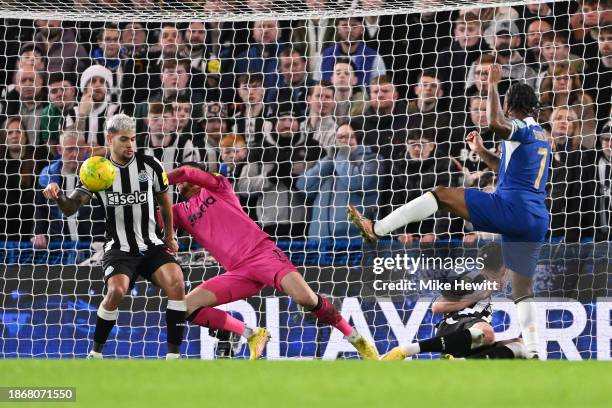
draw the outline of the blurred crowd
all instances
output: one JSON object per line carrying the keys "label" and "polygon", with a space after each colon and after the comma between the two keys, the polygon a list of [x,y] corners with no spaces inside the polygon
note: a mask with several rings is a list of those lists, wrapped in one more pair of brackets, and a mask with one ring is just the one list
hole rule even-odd
{"label": "blurred crowd", "polygon": [[[68,219],[42,197],[41,190],[52,181],[68,192],[76,186],[78,166],[88,156],[105,154],[105,120],[121,111],[137,118],[137,149],[160,160],[167,171],[184,162],[205,162],[209,170],[229,177],[247,213],[273,237],[297,239],[355,238],[359,232],[346,219],[345,206],[352,203],[370,217],[380,217],[437,185],[475,187],[493,191],[497,179],[464,139],[469,132],[477,130],[490,151],[499,152],[499,142],[487,127],[486,85],[489,65],[496,63],[503,67],[502,95],[513,82],[526,82],[537,91],[541,104],[536,116],[549,135],[553,153],[549,183],[550,239],[574,242],[587,239],[610,240],[612,167],[611,156],[612,11],[607,0],[583,0],[483,9],[311,20],[260,20],[252,22],[118,23],[4,19],[0,44],[4,70],[0,70],[0,240],[33,242],[35,248],[45,248],[50,241],[104,239],[104,215],[94,202]],[[471,242],[491,237],[473,231],[470,224],[441,211],[433,218],[395,232],[395,237],[407,243],[454,239]],[[231,1],[207,0],[206,9],[221,12]],[[324,11],[326,0],[303,0],[305,8]],[[362,8],[380,9],[385,0],[360,0]],[[255,10],[263,8],[261,0],[248,3]]]}

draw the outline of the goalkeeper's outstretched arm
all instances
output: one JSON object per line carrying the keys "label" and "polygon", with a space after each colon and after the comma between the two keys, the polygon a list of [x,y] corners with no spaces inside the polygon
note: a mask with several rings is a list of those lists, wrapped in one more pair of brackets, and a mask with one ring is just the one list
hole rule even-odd
{"label": "goalkeeper's outstretched arm", "polygon": [[214,190],[218,188],[221,181],[219,177],[209,173],[191,165],[186,164],[178,168],[169,172],[168,177],[169,184],[176,184],[184,182],[190,183],[209,190]]}
{"label": "goalkeeper's outstretched arm", "polygon": [[43,191],[44,197],[52,201],[55,201],[62,212],[67,218],[77,212],[80,208],[90,200],[91,196],[80,190],[73,190],[69,197],[62,191],[57,183],[50,183]]}

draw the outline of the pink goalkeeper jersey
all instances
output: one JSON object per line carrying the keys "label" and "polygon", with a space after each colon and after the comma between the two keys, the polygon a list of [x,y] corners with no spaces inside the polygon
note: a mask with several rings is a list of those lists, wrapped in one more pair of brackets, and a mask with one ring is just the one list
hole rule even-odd
{"label": "pink goalkeeper jersey", "polygon": [[182,182],[188,182],[202,187],[200,193],[186,201],[173,205],[173,219],[176,226],[186,231],[217,260],[226,271],[233,269],[252,257],[252,251],[263,241],[270,238],[243,210],[238,198],[234,193],[230,182],[224,176],[211,174],[190,166],[184,166],[168,173],[169,184],[176,184]]}

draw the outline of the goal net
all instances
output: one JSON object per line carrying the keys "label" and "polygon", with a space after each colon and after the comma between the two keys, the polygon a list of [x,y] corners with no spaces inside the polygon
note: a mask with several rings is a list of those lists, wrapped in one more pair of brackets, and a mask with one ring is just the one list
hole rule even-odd
{"label": "goal net", "polygon": [[[541,355],[548,358],[610,359],[612,332],[610,287],[611,157],[612,14],[608,0],[540,2],[508,1],[307,0],[301,1],[244,0],[173,1],[140,0],[0,1],[0,274],[0,357],[84,357],[90,349],[98,306],[105,292],[101,261],[105,230],[105,211],[93,201],[68,218],[41,191],[55,181],[68,193],[76,187],[78,167],[89,156],[103,153],[105,121],[121,111],[136,118],[138,150],[157,158],[167,172],[186,162],[198,162],[229,179],[245,211],[284,251],[316,292],[327,295],[355,328],[376,345],[381,354],[395,346],[433,336],[443,316],[432,313],[431,303],[456,276],[475,271],[479,248],[502,237],[476,230],[472,224],[441,210],[425,220],[402,228],[374,244],[365,242],[347,219],[346,207],[353,204],[369,218],[377,219],[437,186],[495,190],[498,175],[465,139],[473,131],[479,132],[484,150],[500,155],[500,141],[487,126],[488,68],[496,63],[502,66],[501,96],[515,83],[526,83],[535,90],[540,106],[534,116],[552,145],[546,192],[550,221],[534,277]],[[272,335],[266,358],[354,358],[358,356],[339,331],[320,325],[290,298],[268,287],[256,297],[219,306],[253,326],[266,326]],[[166,354],[165,298],[152,283],[140,280],[120,305],[119,318],[104,351],[107,356],[155,358]],[[243,339],[191,325],[186,332],[182,353],[192,358],[244,357],[248,352]],[[178,254],[188,290],[224,271],[214,258],[181,230]],[[494,290],[491,322],[500,341],[521,336],[510,283]],[[527,214],[511,214],[513,224],[525,223]],[[174,203],[184,199],[171,187]]]}

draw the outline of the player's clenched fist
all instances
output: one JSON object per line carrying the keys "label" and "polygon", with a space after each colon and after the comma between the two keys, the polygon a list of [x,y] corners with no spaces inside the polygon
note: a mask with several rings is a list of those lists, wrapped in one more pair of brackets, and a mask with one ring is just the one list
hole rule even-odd
{"label": "player's clenched fist", "polygon": [[50,183],[43,191],[43,195],[46,199],[53,200],[57,200],[60,192],[61,190],[58,184],[56,183]]}
{"label": "player's clenched fist", "polygon": [[466,141],[471,150],[477,152],[480,150],[484,148],[483,140],[480,134],[476,131],[471,131],[466,137]]}

